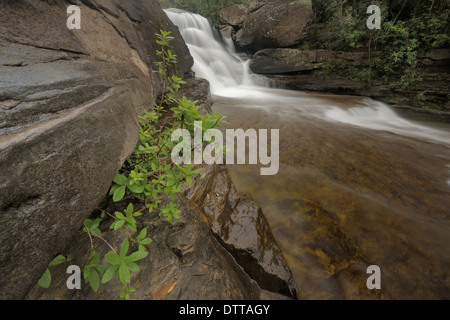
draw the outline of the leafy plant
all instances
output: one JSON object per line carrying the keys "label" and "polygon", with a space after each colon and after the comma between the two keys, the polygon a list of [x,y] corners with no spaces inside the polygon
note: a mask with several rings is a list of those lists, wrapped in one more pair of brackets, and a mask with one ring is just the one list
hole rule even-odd
{"label": "leafy plant", "polygon": [[[162,60],[155,63],[157,73],[162,79],[162,92],[158,103],[152,111],[145,111],[139,119],[140,123],[139,140],[135,150],[119,172],[115,175],[110,192],[113,202],[130,200],[125,210],[117,211],[113,214],[103,211],[97,219],[85,219],[82,231],[89,236],[91,247],[91,254],[83,270],[84,281],[96,292],[102,284],[107,283],[117,277],[120,281],[120,298],[130,299],[135,289],[129,286],[131,275],[140,271],[137,262],[148,257],[147,246],[153,242],[147,235],[148,229],[139,230],[136,219],[145,213],[156,213],[165,218],[171,223],[180,218],[181,211],[176,207],[176,197],[184,183],[191,184],[193,181],[192,176],[200,173],[201,169],[193,169],[191,164],[184,167],[173,163],[171,157],[172,150],[175,145],[171,138],[173,132],[178,129],[187,128],[193,134],[195,121],[201,121],[204,126],[204,130],[210,129],[224,122],[223,117],[218,113],[202,115],[196,101],[188,100],[185,96],[178,100],[173,96],[185,82],[175,75],[169,76],[169,72],[177,65],[177,57],[171,48],[172,37],[170,32],[161,31],[156,36],[156,41],[160,48],[156,53]],[[105,239],[102,224],[108,221],[112,221],[107,231],[122,231],[126,236],[118,251]],[[94,238],[102,241],[111,249],[102,259],[94,247]],[[50,280],[50,275],[47,271],[39,284],[48,287]],[[140,200],[141,208],[136,208],[131,199]],[[165,195],[172,201],[162,205],[162,200]]]}
{"label": "leafy plant", "polygon": [[53,267],[61,264],[65,262],[66,262],[66,258],[64,256],[60,255],[59,255],[53,259],[50,263],[48,267],[42,276],[39,280],[38,283],[41,287],[45,288],[49,288],[51,284],[51,276],[50,267]]}

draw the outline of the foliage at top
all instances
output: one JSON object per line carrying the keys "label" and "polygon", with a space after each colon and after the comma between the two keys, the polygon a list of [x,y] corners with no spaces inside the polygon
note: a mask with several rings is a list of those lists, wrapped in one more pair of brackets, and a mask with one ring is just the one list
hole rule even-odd
{"label": "foliage at top", "polygon": [[[446,0],[375,0],[371,1],[343,0],[315,0],[313,4],[315,15],[315,22],[306,41],[302,48],[370,52],[379,51],[383,54],[378,58],[373,60],[373,67],[370,71],[372,80],[375,76],[390,82],[392,87],[400,86],[407,87],[416,83],[421,80],[417,73],[417,54],[430,54],[431,49],[450,48],[449,22],[450,16],[450,2]],[[382,30],[367,30],[365,21],[368,17],[366,10],[370,4],[378,5],[381,9],[382,15]]]}

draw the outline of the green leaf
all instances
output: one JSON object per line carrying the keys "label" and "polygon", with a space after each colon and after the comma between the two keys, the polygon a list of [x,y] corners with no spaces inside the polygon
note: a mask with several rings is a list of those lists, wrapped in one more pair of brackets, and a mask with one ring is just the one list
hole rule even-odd
{"label": "green leaf", "polygon": [[91,269],[91,271],[89,275],[89,283],[92,288],[95,291],[93,292],[97,292],[99,288],[100,282],[100,280],[99,275],[95,269]]}
{"label": "green leaf", "polygon": [[51,267],[52,266],[56,266],[61,264],[67,261],[67,260],[64,256],[60,255],[56,257],[50,262],[49,266]]}
{"label": "green leaf", "polygon": [[102,283],[106,283],[113,279],[113,278],[117,272],[118,268],[118,265],[113,265],[109,267],[108,267],[104,273],[102,280]]}
{"label": "green leaf", "polygon": [[115,216],[119,219],[124,220],[125,218],[125,217],[122,213],[117,211],[116,213],[115,211]]}
{"label": "green leaf", "polygon": [[96,251],[94,251],[91,255],[91,257],[89,259],[88,264],[91,265],[97,265],[100,261],[100,257]]}
{"label": "green leaf", "polygon": [[127,255],[129,247],[129,242],[128,238],[125,238],[122,244],[120,251],[120,257],[123,258]]}
{"label": "green leaf", "polygon": [[126,184],[128,180],[128,178],[123,175],[119,174],[115,174],[117,175],[115,176],[113,181],[117,184],[122,186]]}
{"label": "green leaf", "polygon": [[83,276],[86,283],[88,283],[91,270],[92,270],[92,268],[88,266],[86,266],[83,270]]}
{"label": "green leaf", "polygon": [[147,233],[147,228],[144,228],[139,234],[136,239],[140,242],[141,241],[146,237]]}
{"label": "green leaf", "polygon": [[133,253],[125,259],[128,260],[126,261],[133,262],[138,261],[146,257],[148,254],[147,252],[139,251]]}
{"label": "green leaf", "polygon": [[105,271],[108,268],[102,265],[97,265],[96,264],[95,269],[98,273],[99,275],[103,275]]}
{"label": "green leaf", "polygon": [[92,235],[100,237],[102,235],[101,231],[97,228],[94,228],[90,230],[90,231]]}
{"label": "green leaf", "polygon": [[143,193],[145,189],[145,185],[137,185],[133,184],[135,185],[129,185],[128,188],[131,192],[138,194]]}
{"label": "green leaf", "polygon": [[42,276],[38,282],[39,286],[41,286],[43,288],[48,289],[50,287],[51,281],[51,274],[48,268]]}
{"label": "green leaf", "polygon": [[128,226],[129,228],[135,232],[137,232],[137,228],[135,223],[130,223]]}
{"label": "green leaf", "polygon": [[125,211],[125,212],[127,216],[128,217],[132,216],[134,209],[134,207],[132,203],[130,203]]}
{"label": "green leaf", "polygon": [[121,263],[121,260],[118,254],[114,252],[109,252],[109,253],[105,255],[105,259],[112,265],[117,265]]}
{"label": "green leaf", "polygon": [[130,271],[136,273],[140,272],[140,268],[139,267],[136,263],[132,262],[128,262],[126,263]]}
{"label": "green leaf", "polygon": [[125,285],[128,283],[130,275],[130,272],[128,267],[126,263],[122,263],[119,268],[119,277],[122,283]]}
{"label": "green leaf", "polygon": [[121,220],[114,222],[111,226],[114,230],[118,230],[119,229],[125,224],[125,220]]}
{"label": "green leaf", "polygon": [[115,184],[110,190],[109,195],[113,195],[116,190],[116,189],[120,187],[120,185]]}
{"label": "green leaf", "polygon": [[140,240],[140,244],[147,245],[151,243],[152,243],[152,239],[148,238],[146,238],[145,240],[144,238],[141,242]]}
{"label": "green leaf", "polygon": [[118,202],[118,201],[122,200],[125,194],[126,188],[126,186],[120,186],[120,187],[116,189],[113,195],[113,200],[114,202]]}

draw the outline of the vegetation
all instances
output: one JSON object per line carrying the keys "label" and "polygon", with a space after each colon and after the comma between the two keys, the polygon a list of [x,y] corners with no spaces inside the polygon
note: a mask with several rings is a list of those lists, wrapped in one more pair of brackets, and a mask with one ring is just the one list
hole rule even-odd
{"label": "vegetation", "polygon": [[222,9],[233,4],[243,4],[247,3],[247,0],[158,0],[163,8],[176,8],[199,14],[207,18],[216,23],[217,23],[217,13]]}
{"label": "vegetation", "polygon": [[[323,49],[349,51],[365,51],[369,53],[369,66],[365,69],[361,69],[356,77],[369,82],[376,77],[390,83],[392,87],[407,87],[420,81],[421,79],[417,71],[418,54],[429,55],[432,49],[445,48],[450,47],[449,25],[450,7],[448,0],[388,0],[368,1],[330,0],[332,1],[318,0],[313,1],[315,15],[315,22],[306,42],[303,46],[312,49]],[[365,21],[368,17],[366,10],[369,4],[376,4],[381,8],[382,16],[382,30],[367,30]],[[376,57],[371,56],[374,51],[382,52]]]}
{"label": "vegetation", "polygon": [[[157,36],[157,43],[161,48],[156,52],[162,60],[156,63],[156,71],[162,79],[163,85],[163,91],[158,102],[153,111],[147,111],[140,119],[140,130],[139,141],[133,154],[126,162],[120,172],[116,174],[110,193],[114,202],[129,200],[128,205],[124,211],[112,214],[102,210],[101,215],[95,219],[85,219],[82,232],[88,235],[91,245],[91,251],[90,256],[83,270],[85,283],[90,285],[94,291],[98,290],[101,283],[106,283],[118,276],[121,283],[120,292],[120,298],[130,299],[130,295],[135,289],[130,286],[130,274],[139,272],[139,266],[135,263],[147,257],[148,253],[146,248],[152,241],[147,235],[147,229],[138,230],[137,218],[145,213],[156,213],[166,218],[171,223],[178,218],[181,212],[176,206],[176,194],[180,192],[183,183],[191,184],[193,175],[200,173],[200,169],[193,170],[191,164],[184,167],[173,163],[171,157],[172,150],[175,145],[171,138],[173,132],[181,128],[188,129],[193,136],[195,121],[201,121],[205,130],[210,129],[224,122],[222,116],[218,114],[210,114],[202,115],[198,109],[197,101],[191,101],[186,98],[176,99],[174,95],[185,81],[174,75],[168,76],[177,63],[177,57],[171,49],[170,42],[174,39],[169,32],[162,31]],[[114,231],[120,230],[126,235],[119,249],[114,248],[103,236],[100,225],[108,217],[111,222],[109,230]],[[95,248],[93,239],[98,239],[106,243],[111,250],[102,259]],[[50,271],[48,268],[39,283],[42,287],[49,288],[51,281]],[[49,267],[65,262],[64,257],[59,256],[50,263]],[[163,205],[161,200],[167,196],[172,200]],[[142,208],[136,208],[132,201],[137,199]],[[106,260],[106,265],[101,263]]]}

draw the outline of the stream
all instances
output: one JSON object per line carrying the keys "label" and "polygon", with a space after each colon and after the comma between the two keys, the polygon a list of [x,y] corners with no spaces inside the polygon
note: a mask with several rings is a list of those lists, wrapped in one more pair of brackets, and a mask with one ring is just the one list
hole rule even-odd
{"label": "stream", "polygon": [[[449,299],[450,294],[450,127],[448,123],[432,122],[404,116],[385,104],[365,97],[343,96],[292,91],[271,88],[264,78],[250,73],[247,62],[241,60],[235,51],[231,40],[222,41],[208,21],[200,16],[172,9],[165,12],[179,28],[195,61],[193,69],[197,76],[209,80],[214,103],[213,110],[225,115],[228,122],[223,129],[279,129],[280,166],[277,175],[261,176],[259,165],[228,165],[234,183],[239,191],[249,193],[261,207],[290,267],[303,299]],[[369,276],[366,272],[369,265],[378,265],[381,271],[381,290],[369,290],[365,284]]]}

